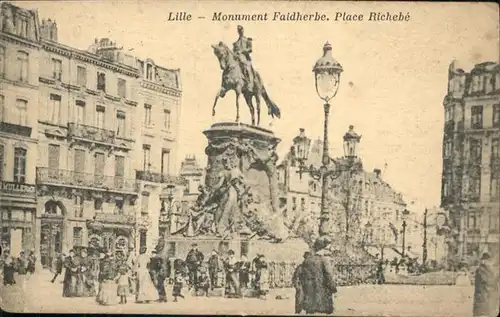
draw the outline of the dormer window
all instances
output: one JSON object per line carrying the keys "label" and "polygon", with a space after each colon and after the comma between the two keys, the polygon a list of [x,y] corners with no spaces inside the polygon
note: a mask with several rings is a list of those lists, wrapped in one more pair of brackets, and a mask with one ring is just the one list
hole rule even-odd
{"label": "dormer window", "polygon": [[146,66],[146,79],[149,80],[153,80],[153,65],[150,63],[149,62]]}

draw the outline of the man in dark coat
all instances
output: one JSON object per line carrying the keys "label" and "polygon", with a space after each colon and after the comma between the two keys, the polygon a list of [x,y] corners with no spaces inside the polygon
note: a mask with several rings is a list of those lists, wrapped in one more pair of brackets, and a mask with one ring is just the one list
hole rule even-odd
{"label": "man in dark coat", "polygon": [[65,254],[61,255],[57,254],[54,260],[54,275],[51,281],[51,283],[54,283],[56,279],[62,272],[63,266],[63,262],[65,258]]}
{"label": "man in dark coat", "polygon": [[186,258],[186,264],[189,271],[189,288],[195,287],[197,283],[197,274],[199,266],[200,266],[204,259],[204,255],[198,250],[197,245],[198,244],[192,244],[192,248],[189,252]]}
{"label": "man in dark coat", "polygon": [[220,262],[219,257],[217,251],[213,250],[211,256],[208,261],[208,267],[210,282],[210,286],[213,291],[215,289],[214,288],[218,287],[217,279],[217,275],[221,268],[220,266]]}
{"label": "man in dark coat", "polygon": [[302,273],[299,278],[299,282],[303,290],[303,304],[302,308],[309,314],[321,313],[332,314],[334,310],[333,301],[333,294],[337,292],[334,277],[333,266],[329,258],[325,249],[330,243],[329,239],[325,237],[320,237],[315,242],[313,248],[314,253],[303,262],[302,267]]}
{"label": "man in dark coat", "polygon": [[165,286],[166,273],[164,260],[156,251],[152,251],[153,255],[151,259],[150,266],[150,273],[153,281],[158,293],[159,298],[159,302],[167,302]]}
{"label": "man in dark coat", "polygon": [[[295,312],[296,314],[300,314],[302,312],[303,308],[304,293],[302,284],[300,282],[301,277],[303,274],[303,263],[302,263],[297,266],[297,267],[292,278],[292,283],[296,291],[295,298]],[[311,252],[305,252],[303,256],[304,260],[304,261],[311,256]]]}
{"label": "man in dark coat", "polygon": [[497,316],[499,312],[499,283],[497,274],[493,268],[491,256],[489,253],[485,252],[481,257],[480,264],[475,273],[475,286],[473,306],[473,316]]}

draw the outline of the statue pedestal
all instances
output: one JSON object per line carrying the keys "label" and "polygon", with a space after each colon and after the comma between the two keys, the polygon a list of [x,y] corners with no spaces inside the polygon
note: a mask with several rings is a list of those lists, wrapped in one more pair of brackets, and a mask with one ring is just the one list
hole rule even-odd
{"label": "statue pedestal", "polygon": [[208,161],[205,184],[212,191],[216,190],[222,174],[231,175],[241,173],[244,179],[245,186],[250,189],[251,202],[247,204],[239,201],[241,214],[248,218],[254,216],[255,220],[248,228],[251,232],[247,232],[247,237],[252,236],[252,232],[265,231],[267,235],[272,237],[276,240],[280,241],[288,237],[288,232],[278,211],[278,194],[276,164],[278,159],[276,148],[280,141],[272,131],[258,127],[245,124],[231,123],[215,123],[204,133],[208,140],[208,145],[205,151]]}

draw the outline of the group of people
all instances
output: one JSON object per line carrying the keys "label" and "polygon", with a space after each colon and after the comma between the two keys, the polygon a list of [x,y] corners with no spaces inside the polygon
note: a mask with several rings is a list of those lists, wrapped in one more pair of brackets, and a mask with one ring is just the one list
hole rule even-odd
{"label": "group of people", "polygon": [[203,253],[198,250],[197,244],[193,244],[186,258],[185,264],[187,269],[189,290],[194,288],[195,292],[202,295],[208,296],[209,290],[213,290],[219,288],[224,288],[226,296],[230,298],[239,298],[243,296],[243,291],[250,289],[252,293],[264,299],[269,290],[269,275],[267,262],[264,255],[258,253],[250,262],[244,254],[237,260],[234,250],[228,250],[227,257],[222,258],[215,249],[206,262]]}
{"label": "group of people", "polygon": [[[24,251],[21,251],[18,257],[11,256],[10,250],[5,249],[0,257],[0,266],[2,269],[1,271],[3,279],[3,285],[13,285],[19,282],[24,283],[26,280],[26,278],[33,274],[35,271],[36,258],[32,249],[27,255]],[[18,281],[16,283],[16,276]]]}

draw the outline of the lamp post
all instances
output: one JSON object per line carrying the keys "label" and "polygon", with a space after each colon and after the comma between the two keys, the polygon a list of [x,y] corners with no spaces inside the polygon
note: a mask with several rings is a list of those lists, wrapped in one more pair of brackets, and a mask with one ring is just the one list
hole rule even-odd
{"label": "lamp post", "polygon": [[343,70],[342,66],[332,57],[332,46],[327,42],[323,48],[323,55],[316,63],[313,68],[313,71],[315,75],[315,85],[318,96],[324,101],[324,118],[323,141],[323,149],[321,173],[322,183],[321,208],[320,224],[319,233],[321,236],[331,234],[331,223],[330,225],[331,216],[326,205],[328,186],[328,178],[326,174],[330,161],[328,138],[328,123],[330,107],[330,100],[334,98],[338,91],[340,80],[340,76]]}
{"label": "lamp post", "polygon": [[406,220],[403,220],[402,227],[403,228],[402,231],[403,236],[402,239],[402,257],[404,257],[405,253],[405,237],[406,229],[407,223],[406,225]]}

